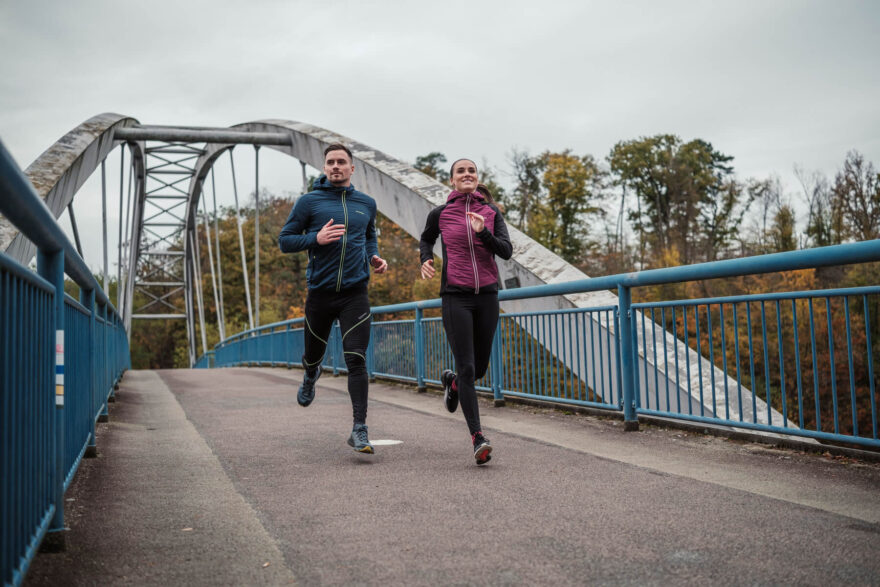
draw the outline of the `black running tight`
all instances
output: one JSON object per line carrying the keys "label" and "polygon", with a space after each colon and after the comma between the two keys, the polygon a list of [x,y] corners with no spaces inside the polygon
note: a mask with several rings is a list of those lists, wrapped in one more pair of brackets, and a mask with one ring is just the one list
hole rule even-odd
{"label": "black running tight", "polygon": [[471,434],[481,430],[478,405],[474,382],[484,376],[487,370],[491,353],[492,343],[499,317],[499,305],[497,293],[480,294],[448,293],[442,296],[442,320],[454,358],[460,404]]}
{"label": "black running tight", "polygon": [[338,318],[342,335],[343,354],[348,372],[348,389],[352,404],[354,424],[364,424],[366,420],[369,382],[366,366],[366,353],[370,338],[371,322],[370,308],[366,286],[339,291],[310,290],[305,303],[304,354],[302,358],[304,368],[311,374],[315,373],[324,357],[333,322]]}

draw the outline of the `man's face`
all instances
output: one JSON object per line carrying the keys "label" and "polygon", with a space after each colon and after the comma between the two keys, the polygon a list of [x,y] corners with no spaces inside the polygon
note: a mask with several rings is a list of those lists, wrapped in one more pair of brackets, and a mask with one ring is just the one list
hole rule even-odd
{"label": "man's face", "polygon": [[325,156],[324,166],[323,170],[331,184],[338,187],[346,187],[350,185],[350,179],[354,170],[354,166],[347,153],[343,150],[334,150],[329,152]]}

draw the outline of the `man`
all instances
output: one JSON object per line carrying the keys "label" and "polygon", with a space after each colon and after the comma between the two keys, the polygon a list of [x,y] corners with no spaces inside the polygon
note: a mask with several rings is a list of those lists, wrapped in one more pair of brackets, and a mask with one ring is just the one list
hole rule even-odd
{"label": "man", "polygon": [[366,421],[368,390],[368,375],[366,369],[366,352],[370,338],[371,318],[367,289],[371,265],[376,273],[385,273],[388,263],[379,257],[375,225],[377,206],[372,198],[354,188],[350,179],[355,169],[351,151],[343,144],[332,144],[324,150],[324,174],[317,179],[312,190],[297,200],[279,236],[279,245],[283,252],[290,253],[309,250],[309,261],[307,271],[308,293],[305,305],[304,352],[302,359],[305,375],[297,395],[297,402],[305,408],[314,400],[316,380],[321,376],[321,363],[334,320],[339,319],[345,361],[348,369],[348,387],[353,409],[353,428],[347,443],[357,452],[373,454],[374,450],[369,441]]}

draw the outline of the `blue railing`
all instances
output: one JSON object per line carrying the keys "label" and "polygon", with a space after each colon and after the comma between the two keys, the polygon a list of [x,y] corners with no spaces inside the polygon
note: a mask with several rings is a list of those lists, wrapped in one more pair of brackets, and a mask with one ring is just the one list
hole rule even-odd
{"label": "blue railing", "polygon": [[[879,352],[872,340],[872,308],[880,306],[880,286],[732,297],[632,305],[641,311],[639,347],[652,353],[656,370],[642,369],[637,374],[647,391],[640,413],[716,423],[745,428],[766,429],[825,440],[877,445],[878,433],[877,413],[878,401],[873,361]],[[681,355],[681,347],[689,347],[709,360],[696,362],[697,372],[675,380],[658,374],[673,372],[677,378],[682,372],[670,364]],[[673,390],[682,386],[697,403],[682,405]],[[654,335],[662,330],[644,327],[654,321],[662,325],[672,334],[659,339]]]}
{"label": "blue railing", "polygon": [[[84,455],[95,448],[95,421],[107,412],[107,403],[120,376],[130,365],[127,335],[117,313],[40,198],[0,142],[0,212],[37,246],[37,274],[0,252],[0,448],[0,578],[3,584],[20,585],[31,561],[47,532],[64,531],[64,495]],[[81,288],[79,302],[64,293],[65,273]]]}
{"label": "blue railing", "polygon": [[[626,428],[636,428],[638,414],[665,417],[879,448],[877,372],[880,286],[632,304],[632,288],[880,260],[880,240],[686,266],[652,270],[500,292],[501,301],[616,289],[619,303],[609,306],[540,312],[502,314],[493,345],[489,371],[477,386],[498,399],[511,396],[623,411]],[[438,299],[375,308],[367,365],[371,375],[413,383],[422,388],[428,383],[438,384],[441,371],[454,366],[440,318],[423,316],[423,311],[441,307]],[[239,333],[215,346],[215,365],[299,365],[303,349],[302,318]],[[338,333],[334,328],[323,364],[325,369],[345,370]],[[381,314],[415,313],[412,319],[375,320]]]}

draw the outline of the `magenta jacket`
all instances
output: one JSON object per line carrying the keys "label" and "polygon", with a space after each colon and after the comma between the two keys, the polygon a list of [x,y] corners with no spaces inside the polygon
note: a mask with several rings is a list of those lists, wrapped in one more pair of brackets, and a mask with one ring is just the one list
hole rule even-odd
{"label": "magenta jacket", "polygon": [[[494,259],[496,255],[503,259],[509,259],[512,254],[512,247],[506,225],[500,210],[495,205],[487,203],[483,195],[477,192],[466,194],[453,190],[448,196],[447,203],[432,210],[429,214],[420,242],[420,253],[421,263],[434,258],[433,250],[437,237],[441,237],[443,263],[440,293],[469,293],[473,294],[496,293],[499,288],[498,270]],[[466,215],[467,210],[485,217],[485,227],[480,233],[474,232]]]}

